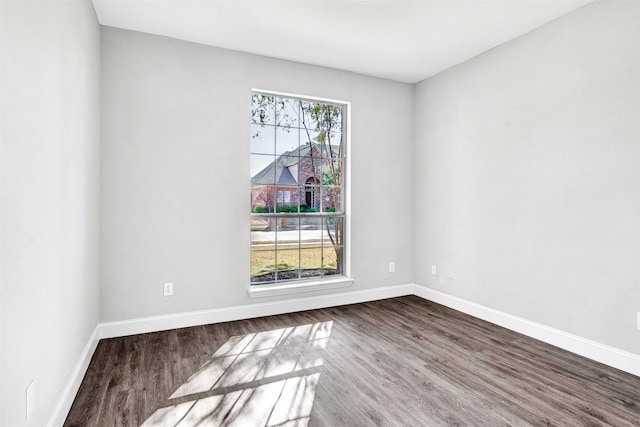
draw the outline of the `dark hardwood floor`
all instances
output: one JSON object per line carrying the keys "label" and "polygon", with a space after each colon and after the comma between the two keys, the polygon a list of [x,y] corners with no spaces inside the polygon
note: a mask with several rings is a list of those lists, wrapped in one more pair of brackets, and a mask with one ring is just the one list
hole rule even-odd
{"label": "dark hardwood floor", "polygon": [[373,302],[104,340],[99,344],[64,426],[213,426],[222,425],[255,426],[504,426],[602,426],[640,426],[640,382],[639,378],[422,299],[411,296]]}

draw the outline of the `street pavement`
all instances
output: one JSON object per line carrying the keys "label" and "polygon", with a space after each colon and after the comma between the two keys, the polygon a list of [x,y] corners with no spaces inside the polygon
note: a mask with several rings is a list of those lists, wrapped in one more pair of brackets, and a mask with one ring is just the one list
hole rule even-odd
{"label": "street pavement", "polygon": [[[289,241],[296,241],[300,238],[301,241],[320,241],[321,239],[329,241],[329,237],[326,230],[299,230],[295,229],[293,230],[282,230],[278,231],[277,236],[278,242]],[[251,231],[251,242],[274,242],[276,238],[276,232],[272,230],[267,230],[263,231]]]}

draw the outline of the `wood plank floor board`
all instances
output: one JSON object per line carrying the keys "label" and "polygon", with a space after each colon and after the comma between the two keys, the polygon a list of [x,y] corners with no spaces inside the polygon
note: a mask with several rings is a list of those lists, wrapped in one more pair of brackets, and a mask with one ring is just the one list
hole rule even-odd
{"label": "wood plank floor board", "polygon": [[[541,391],[546,395],[557,398],[566,397],[574,405],[581,405],[585,402],[595,401],[601,396],[606,396],[610,402],[609,411],[612,419],[609,423],[615,425],[622,423],[630,417],[640,418],[639,408],[632,402],[640,400],[640,389],[622,390],[618,387],[611,387],[612,383],[601,375],[585,375],[578,377],[571,371],[563,371],[549,363],[544,363],[535,358],[524,359],[507,348],[495,349],[492,354],[478,356],[485,359],[488,364],[512,365],[514,371],[513,376],[521,376],[521,381],[532,386]],[[598,409],[589,409],[594,417],[600,418],[605,415],[598,415]],[[572,390],[580,389],[580,394],[572,395]],[[584,383],[589,383],[590,387],[583,387]],[[549,372],[555,372],[555,375],[549,375]],[[590,372],[587,368],[584,372]],[[524,362],[528,362],[525,366]]]}
{"label": "wood plank floor board", "polygon": [[373,302],[103,340],[99,343],[64,426],[257,426],[640,426],[640,382],[639,378],[431,302],[412,296]]}

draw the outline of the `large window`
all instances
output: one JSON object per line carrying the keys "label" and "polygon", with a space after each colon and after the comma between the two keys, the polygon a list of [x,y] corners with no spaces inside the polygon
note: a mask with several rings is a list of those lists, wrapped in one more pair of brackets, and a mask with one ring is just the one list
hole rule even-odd
{"label": "large window", "polygon": [[337,103],[252,91],[251,128],[251,158],[250,162],[251,186],[251,285],[259,285],[334,277],[344,274],[345,262],[345,191],[344,180],[346,161],[346,105]]}

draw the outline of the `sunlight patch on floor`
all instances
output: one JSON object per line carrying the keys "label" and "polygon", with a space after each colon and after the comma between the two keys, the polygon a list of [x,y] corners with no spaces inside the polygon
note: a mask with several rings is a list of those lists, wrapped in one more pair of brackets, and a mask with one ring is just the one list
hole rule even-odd
{"label": "sunlight patch on floor", "polygon": [[225,394],[216,395],[159,409],[149,418],[145,422],[142,427],[157,427],[174,426],[178,427],[213,426],[307,426],[310,416],[316,388],[320,374],[307,375],[274,382],[253,388],[249,388]]}
{"label": "sunlight patch on floor", "polygon": [[142,427],[215,425],[234,426],[307,426],[320,374],[317,370],[323,363],[323,354],[328,342],[333,322],[329,321],[232,337],[215,352],[212,357],[170,395],[165,407],[158,408],[144,423]]}

